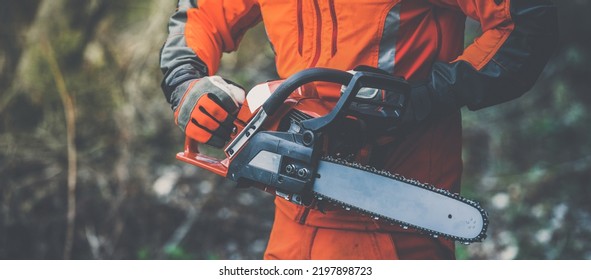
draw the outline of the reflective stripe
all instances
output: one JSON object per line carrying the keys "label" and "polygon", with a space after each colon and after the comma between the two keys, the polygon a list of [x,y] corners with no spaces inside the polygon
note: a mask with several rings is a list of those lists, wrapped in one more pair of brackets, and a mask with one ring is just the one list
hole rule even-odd
{"label": "reflective stripe", "polygon": [[396,37],[399,29],[400,19],[400,4],[396,4],[388,13],[385,20],[384,25],[383,32],[379,47],[378,68],[386,71],[393,74],[394,70],[396,47]]}
{"label": "reflective stripe", "polygon": [[186,0],[178,0],[177,11],[170,17],[168,25],[168,36],[160,54],[160,67],[164,75],[162,84],[162,88],[167,99],[175,108],[178,104],[179,96],[175,97],[171,96],[176,87],[180,85],[186,81],[208,75],[207,66],[199,59],[191,48],[187,44],[184,33],[187,22],[187,10],[195,8],[194,1]]}
{"label": "reflective stripe", "polygon": [[198,94],[191,90],[198,80],[193,80],[187,88],[180,105],[178,108],[177,124],[184,133],[188,124],[191,120],[191,116],[193,111],[196,107],[196,105],[199,99],[203,94]]}

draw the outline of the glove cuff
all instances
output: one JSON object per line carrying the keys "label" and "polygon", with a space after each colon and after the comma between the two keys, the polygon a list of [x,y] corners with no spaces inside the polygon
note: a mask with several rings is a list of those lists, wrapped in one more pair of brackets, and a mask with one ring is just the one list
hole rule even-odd
{"label": "glove cuff", "polygon": [[[186,83],[191,80],[204,77],[204,74],[195,66],[191,64],[185,64],[170,70],[169,72],[165,73],[165,77],[162,81],[161,86],[163,92],[168,102],[175,108],[178,104],[178,99],[174,104],[173,94],[179,86]],[[180,92],[184,94],[184,91]]]}

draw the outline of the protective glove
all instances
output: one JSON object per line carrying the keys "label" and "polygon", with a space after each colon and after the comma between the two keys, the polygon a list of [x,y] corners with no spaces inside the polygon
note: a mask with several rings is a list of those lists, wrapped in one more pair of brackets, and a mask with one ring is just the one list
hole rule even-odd
{"label": "protective glove", "polygon": [[[411,84],[411,91],[406,95],[402,92],[382,90],[383,89],[362,88],[356,96],[358,100],[351,103],[350,108],[354,115],[364,120],[366,124],[371,130],[380,134],[386,134],[402,130],[411,129],[429,118],[439,117],[448,113],[457,108],[452,108],[447,104],[439,101],[434,91],[427,82]],[[368,71],[389,75],[381,69],[366,66],[356,67],[354,71]]]}
{"label": "protective glove", "polygon": [[218,76],[209,76],[198,79],[190,80],[185,82],[176,88],[172,95],[173,102],[179,100],[178,105],[174,110],[174,118],[176,123],[185,134],[188,137],[198,142],[207,144],[218,148],[222,147],[229,139],[234,127],[233,123],[240,107],[243,103],[245,98],[245,91],[237,85],[225,80]]}

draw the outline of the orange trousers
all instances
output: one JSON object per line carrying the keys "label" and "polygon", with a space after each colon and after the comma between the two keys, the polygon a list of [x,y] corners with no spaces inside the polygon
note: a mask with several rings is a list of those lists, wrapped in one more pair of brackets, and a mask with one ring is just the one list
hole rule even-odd
{"label": "orange trousers", "polygon": [[347,259],[360,260],[382,260],[409,259],[413,260],[424,259],[455,259],[454,250],[442,244],[439,240],[423,234],[408,232],[367,231],[331,228],[312,226],[298,223],[281,212],[276,210],[274,223],[266,251],[263,259],[272,260],[282,259],[287,260],[343,260]]}

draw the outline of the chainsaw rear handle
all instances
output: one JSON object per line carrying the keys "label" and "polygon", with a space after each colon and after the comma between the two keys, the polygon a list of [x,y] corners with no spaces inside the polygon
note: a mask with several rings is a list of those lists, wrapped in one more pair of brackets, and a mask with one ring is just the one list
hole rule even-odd
{"label": "chainsaw rear handle", "polygon": [[[409,84],[404,79],[380,73],[359,71],[354,74],[345,71],[325,68],[310,68],[299,72],[291,76],[281,84],[263,105],[263,109],[269,116],[273,115],[294,90],[303,85],[312,82],[329,82],[343,85],[347,85],[341,97],[332,111],[325,116],[308,120],[303,122],[302,126],[306,129],[313,131],[318,131],[334,121],[338,117],[339,117],[355,98],[360,89],[365,87],[386,90],[396,91],[406,95],[410,94],[411,88]],[[409,100],[408,95],[404,97],[405,102]]]}

